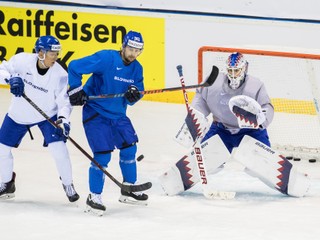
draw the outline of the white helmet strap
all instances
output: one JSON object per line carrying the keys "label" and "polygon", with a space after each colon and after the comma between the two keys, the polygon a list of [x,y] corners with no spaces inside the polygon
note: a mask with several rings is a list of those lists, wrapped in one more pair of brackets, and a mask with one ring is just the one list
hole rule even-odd
{"label": "white helmet strap", "polygon": [[44,51],[43,58],[40,57],[38,53],[38,58],[40,63],[44,68],[48,68],[45,64],[44,62],[45,58],[46,53],[45,55],[46,51],[45,53]]}

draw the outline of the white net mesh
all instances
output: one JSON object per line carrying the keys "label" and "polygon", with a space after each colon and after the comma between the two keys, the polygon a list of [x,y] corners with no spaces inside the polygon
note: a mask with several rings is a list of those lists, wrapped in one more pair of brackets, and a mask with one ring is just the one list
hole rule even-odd
{"label": "white net mesh", "polygon": [[286,155],[306,159],[314,158],[319,159],[320,149],[320,127],[318,103],[320,99],[318,86],[320,86],[320,56],[316,55],[281,52],[276,52],[257,50],[223,48],[209,47],[204,47],[199,50],[199,80],[203,80],[210,72],[212,65],[216,65],[220,70],[225,72],[226,67],[225,62],[230,53],[237,51],[242,52],[249,63],[248,74],[255,76],[261,79],[265,84],[275,109],[275,114],[274,119],[268,130],[272,147]]}

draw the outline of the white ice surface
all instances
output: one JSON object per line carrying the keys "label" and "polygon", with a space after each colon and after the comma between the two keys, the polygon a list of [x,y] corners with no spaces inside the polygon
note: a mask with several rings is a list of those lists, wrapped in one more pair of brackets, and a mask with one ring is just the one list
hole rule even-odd
{"label": "white ice surface", "polygon": [[[311,190],[306,198],[290,198],[266,186],[257,179],[251,177],[242,172],[242,167],[235,164],[226,166],[224,170],[209,178],[212,189],[238,192],[234,200],[207,200],[201,193],[201,188],[197,185],[182,195],[171,197],[165,196],[159,184],[158,176],[185,154],[186,150],[174,142],[173,138],[183,121],[186,109],[184,105],[159,103],[142,101],[129,109],[129,113],[140,139],[137,156],[142,154],[146,157],[138,164],[140,182],[151,181],[154,185],[148,192],[150,198],[148,207],[127,205],[118,202],[119,188],[107,178],[102,201],[107,205],[107,211],[103,218],[84,213],[86,198],[88,194],[88,168],[90,161],[68,141],[68,145],[73,165],[74,184],[81,197],[76,207],[68,202],[61,185],[53,160],[46,148],[42,147],[42,136],[37,128],[31,128],[35,138],[32,142],[27,134],[20,147],[12,152],[15,158],[14,167],[16,174],[16,196],[15,200],[0,201],[0,240],[72,240],[103,239],[126,240],[130,239],[145,240],[183,240],[195,239],[202,240],[302,240],[320,240],[320,163],[294,162],[301,170],[308,173],[311,179]],[[72,124],[71,137],[90,153],[81,124],[81,112],[79,107],[75,107],[72,116]],[[0,89],[0,115],[1,119],[5,116],[11,96],[8,89]],[[121,177],[118,163],[118,152],[114,152],[108,171],[121,181]]]}

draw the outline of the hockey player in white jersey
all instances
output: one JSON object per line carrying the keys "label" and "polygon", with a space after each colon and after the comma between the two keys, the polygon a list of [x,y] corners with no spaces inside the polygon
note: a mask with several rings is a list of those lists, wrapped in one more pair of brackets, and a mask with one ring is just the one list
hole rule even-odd
{"label": "hockey player in white jersey", "polygon": [[[0,198],[9,198],[14,197],[15,189],[15,180],[16,174],[13,170],[13,161],[12,148],[17,148],[25,135],[34,126],[38,126],[44,138],[44,146],[47,146],[55,161],[56,165],[63,188],[70,202],[74,202],[78,200],[79,196],[75,190],[72,177],[72,169],[69,154],[65,143],[68,137],[70,129],[69,117],[71,113],[72,109],[67,93],[68,77],[67,73],[57,61],[61,46],[57,38],[49,35],[39,37],[35,44],[35,53],[19,53],[15,55],[8,61],[3,61],[0,67],[0,83],[9,83],[11,93],[14,95],[8,112],[4,118],[0,131],[0,175],[1,179],[0,192]],[[60,128],[55,128],[22,97],[23,92],[30,98],[54,121],[59,124]]]}
{"label": "hockey player in white jersey", "polygon": [[[221,149],[224,145],[232,155],[233,159],[241,163],[245,166],[245,170],[249,175],[257,177],[267,185],[285,194],[300,197],[305,195],[309,187],[309,181],[307,176],[296,171],[296,170],[289,161],[271,149],[267,128],[273,120],[274,113],[274,109],[263,82],[257,78],[247,74],[248,68],[248,63],[240,52],[235,52],[230,55],[226,62],[226,73],[220,73],[211,87],[197,89],[196,94],[192,102],[192,107],[201,115],[205,118],[211,114],[213,118],[212,124],[202,140],[203,144],[214,137],[219,137],[224,144],[212,145],[212,148]],[[192,186],[185,183],[190,181],[191,172],[183,173],[186,169],[177,169],[183,180],[184,191]],[[206,159],[208,165],[216,166],[224,162],[228,161],[228,154],[225,153],[221,156],[226,156],[224,161],[219,155],[213,159]],[[161,177],[162,181],[168,186],[163,187],[166,192],[178,192],[175,189],[183,190],[183,188],[176,187],[172,190],[168,182],[172,182],[164,177],[171,174],[167,173]],[[184,131],[180,130],[176,139],[186,145],[187,140],[182,136]],[[190,134],[189,139],[195,139],[192,127],[188,127]],[[178,162],[175,166],[185,166]],[[215,169],[208,169],[209,172],[214,172]],[[215,160],[216,164],[208,163]],[[166,187],[170,190],[166,191]]]}

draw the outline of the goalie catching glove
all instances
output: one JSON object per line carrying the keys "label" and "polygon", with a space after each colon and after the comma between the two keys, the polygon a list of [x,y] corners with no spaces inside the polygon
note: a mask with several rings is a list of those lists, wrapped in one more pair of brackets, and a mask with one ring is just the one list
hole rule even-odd
{"label": "goalie catching glove", "polygon": [[229,108],[230,110],[236,117],[240,128],[248,128],[255,129],[259,128],[262,123],[265,122],[266,118],[265,112],[262,109],[260,105],[257,101],[250,97],[243,95],[238,95],[240,96],[235,96],[230,99],[229,104]]}

